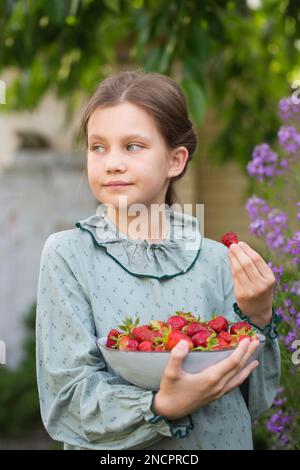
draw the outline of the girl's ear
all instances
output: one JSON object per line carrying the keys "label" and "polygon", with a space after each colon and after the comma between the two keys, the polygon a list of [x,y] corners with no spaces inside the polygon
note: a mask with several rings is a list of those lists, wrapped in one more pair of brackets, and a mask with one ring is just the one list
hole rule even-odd
{"label": "girl's ear", "polygon": [[187,162],[189,155],[188,149],[186,147],[182,146],[171,151],[169,158],[169,163],[170,165],[168,173],[168,177],[174,177],[180,175],[183,171]]}

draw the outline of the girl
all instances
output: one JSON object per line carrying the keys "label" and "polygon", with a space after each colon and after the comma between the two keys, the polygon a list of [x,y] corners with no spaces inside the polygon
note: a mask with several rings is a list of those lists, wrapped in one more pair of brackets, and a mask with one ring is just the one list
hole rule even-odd
{"label": "girl", "polygon": [[[200,236],[197,218],[174,210],[174,181],[183,176],[196,148],[196,137],[187,113],[186,102],[182,91],[175,81],[164,75],[139,71],[126,71],[110,76],[98,86],[84,113],[82,124],[87,146],[87,169],[90,188],[100,204],[96,214],[76,223],[76,228],[51,234],[46,241],[42,252],[38,290],[36,328],[37,340],[37,375],[42,421],[51,438],[64,443],[64,449],[253,449],[251,422],[271,406],[279,382],[280,362],[278,343],[273,331],[275,325],[272,310],[274,275],[263,259],[245,243],[233,244],[229,250],[222,244]],[[202,320],[209,320],[213,313],[224,314],[231,322],[239,319],[233,308],[236,303],[258,328],[270,332],[259,360],[246,365],[258,342],[243,340],[229,358],[198,374],[189,374],[182,371],[181,363],[187,353],[186,342],[182,341],[173,349],[158,392],[154,393],[130,384],[108,369],[96,345],[96,338],[104,336],[128,315],[139,316],[142,324],[154,319],[164,320],[178,309],[200,315]],[[136,204],[145,208],[140,233],[127,229],[138,220],[129,209]],[[157,207],[164,207],[161,221],[149,216],[158,213]]]}

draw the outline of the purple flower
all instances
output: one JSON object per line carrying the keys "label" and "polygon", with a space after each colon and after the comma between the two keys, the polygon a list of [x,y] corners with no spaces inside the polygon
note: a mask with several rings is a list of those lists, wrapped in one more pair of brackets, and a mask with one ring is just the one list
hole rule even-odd
{"label": "purple flower", "polygon": [[298,312],[296,318],[296,324],[297,328],[299,328],[300,330],[300,312]]}
{"label": "purple flower", "polygon": [[287,298],[284,302],[286,307],[290,307],[292,305],[292,301],[291,300]]}
{"label": "purple flower", "polygon": [[273,402],[273,405],[276,406],[280,406],[284,404],[287,400],[287,398],[277,398],[279,399],[275,399]]}
{"label": "purple flower", "polygon": [[266,223],[264,220],[260,219],[257,219],[251,223],[250,226],[250,232],[251,234],[256,236],[259,238],[263,236],[265,232],[266,228]]}
{"label": "purple flower", "polygon": [[296,205],[299,209],[298,208],[297,219],[299,219],[300,221],[300,203],[299,201]]}
{"label": "purple flower", "polygon": [[290,292],[295,294],[299,296],[300,296],[300,281],[297,281],[293,283],[290,289]]}
{"label": "purple flower", "polygon": [[284,251],[292,255],[292,260],[290,261],[294,264],[300,263],[300,231],[296,231],[292,237],[293,238],[289,239],[285,248]]}
{"label": "purple flower", "polygon": [[273,414],[268,421],[266,425],[268,431],[273,433],[276,434],[280,434],[283,432],[286,425],[291,422],[292,418],[291,416],[285,415],[284,414],[282,410],[280,409]]}
{"label": "purple flower", "polygon": [[294,330],[292,330],[285,336],[284,341],[285,345],[289,348],[287,349],[291,349],[291,343],[296,339],[297,335],[296,331]]}
{"label": "purple flower", "polygon": [[275,275],[276,281],[278,283],[279,283],[283,274],[284,269],[283,266],[280,266],[278,267],[274,265],[273,264],[270,260],[268,263],[267,263],[272,270],[274,275]]}
{"label": "purple flower", "polygon": [[279,307],[277,310],[278,315],[284,320],[282,321],[284,321],[288,322],[289,320],[289,319],[285,313],[285,309],[283,307]]}
{"label": "purple flower", "polygon": [[283,121],[286,121],[293,117],[293,118],[297,117],[299,120],[299,116],[296,115],[300,113],[300,104],[294,102],[293,98],[291,96],[286,98],[282,98],[279,102],[278,113],[280,117]]}
{"label": "purple flower", "polygon": [[287,445],[289,441],[288,437],[284,434],[282,434],[280,438],[280,441],[282,446],[286,446]]}
{"label": "purple flower", "polygon": [[262,198],[258,197],[254,195],[247,200],[246,206],[245,206],[248,213],[250,219],[253,221],[259,218],[263,218],[269,211],[270,209],[268,203]]}
{"label": "purple flower", "polygon": [[[252,177],[256,177],[261,183],[266,179],[272,180],[271,179],[279,174],[282,174],[284,170],[288,167],[288,163],[285,159],[281,164],[278,160],[278,157],[276,153],[272,151],[269,145],[265,143],[256,146],[252,154],[252,160],[248,162],[247,168],[248,174]],[[280,169],[277,169],[279,165]]]}
{"label": "purple flower", "polygon": [[283,230],[287,228],[287,216],[284,212],[277,209],[272,209],[268,215],[267,222],[269,231],[266,236],[266,242],[270,247],[274,249],[278,249],[282,247],[286,244],[286,240],[284,235]]}
{"label": "purple flower", "polygon": [[266,235],[266,241],[267,245],[274,249],[278,249],[284,246],[285,244],[285,239],[281,232],[277,230],[275,230],[270,232]]}
{"label": "purple flower", "polygon": [[283,126],[279,129],[278,136],[279,142],[282,147],[288,152],[292,154],[294,154],[300,147],[300,135],[297,131],[295,127],[291,126]]}
{"label": "purple flower", "polygon": [[272,209],[272,210],[268,215],[268,222],[270,227],[277,228],[277,227],[282,229],[287,228],[287,215],[282,211],[277,210],[279,209]]}

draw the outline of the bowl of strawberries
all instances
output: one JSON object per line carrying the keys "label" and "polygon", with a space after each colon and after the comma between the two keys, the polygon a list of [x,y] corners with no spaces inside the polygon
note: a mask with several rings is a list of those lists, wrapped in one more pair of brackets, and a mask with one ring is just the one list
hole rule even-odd
{"label": "bowl of strawberries", "polygon": [[110,330],[106,336],[97,339],[97,345],[107,365],[118,375],[130,383],[148,390],[158,390],[162,376],[172,350],[180,340],[187,340],[189,351],[182,364],[183,370],[190,373],[197,373],[227,358],[234,350],[242,339],[246,337],[259,340],[259,345],[248,362],[257,358],[265,342],[265,337],[254,330],[248,322],[229,322],[223,315],[215,316],[210,321],[203,321],[189,312],[177,311],[164,321],[154,320],[146,324],[140,324],[139,316],[134,320],[127,316],[122,324]]}

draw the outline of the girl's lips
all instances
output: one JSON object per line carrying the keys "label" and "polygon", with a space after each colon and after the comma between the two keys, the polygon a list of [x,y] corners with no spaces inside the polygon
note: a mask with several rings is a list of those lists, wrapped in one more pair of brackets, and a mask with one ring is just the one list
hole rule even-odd
{"label": "girl's lips", "polygon": [[109,189],[123,189],[127,188],[133,184],[117,184],[115,185],[106,185],[105,187]]}

